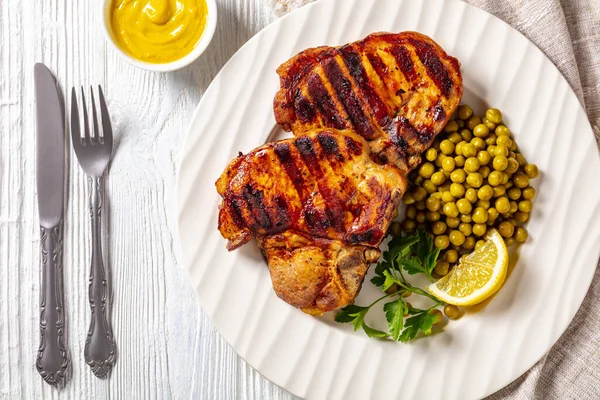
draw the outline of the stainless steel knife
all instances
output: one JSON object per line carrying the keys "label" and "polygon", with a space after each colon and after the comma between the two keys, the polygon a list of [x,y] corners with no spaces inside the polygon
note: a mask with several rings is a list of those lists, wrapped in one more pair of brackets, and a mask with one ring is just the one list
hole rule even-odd
{"label": "stainless steel knife", "polygon": [[44,64],[38,63],[34,65],[34,74],[36,106],[37,159],[36,166],[38,201],[40,228],[40,258],[41,274],[40,297],[40,342],[36,363],[37,369],[47,383],[60,386],[64,384],[69,364],[65,338],[65,319],[63,285],[63,221],[65,165],[65,145],[64,106],[54,77]]}

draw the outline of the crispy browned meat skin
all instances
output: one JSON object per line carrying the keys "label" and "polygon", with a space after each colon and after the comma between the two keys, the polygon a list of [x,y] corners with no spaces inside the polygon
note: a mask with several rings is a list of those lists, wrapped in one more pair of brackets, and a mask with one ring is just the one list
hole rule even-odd
{"label": "crispy browned meat skin", "polygon": [[233,160],[216,183],[217,189],[223,199],[219,215],[219,229],[228,242],[228,249],[233,250],[253,238],[257,239],[267,258],[275,290],[279,297],[291,304],[313,314],[318,314],[344,306],[352,302],[359,289],[369,264],[378,258],[378,248],[406,187],[406,179],[397,168],[391,165],[378,165],[369,158],[369,146],[363,138],[352,133],[327,130],[317,130],[294,138],[264,145]]}
{"label": "crispy browned meat skin", "polygon": [[279,67],[277,71],[280,76],[281,88],[274,99],[274,111],[277,122],[286,130],[291,131],[296,135],[319,128],[351,129],[369,141],[373,158],[379,163],[392,163],[406,173],[420,162],[420,154],[431,145],[434,138],[441,130],[457,107],[462,97],[462,78],[458,61],[449,55],[431,38],[416,32],[403,32],[398,34],[378,33],[369,35],[365,39],[338,47],[319,47],[303,51]]}

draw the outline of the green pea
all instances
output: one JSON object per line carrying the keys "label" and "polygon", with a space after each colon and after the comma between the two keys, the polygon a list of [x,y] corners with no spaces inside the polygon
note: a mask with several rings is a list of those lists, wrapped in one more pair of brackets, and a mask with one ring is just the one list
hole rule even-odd
{"label": "green pea", "polygon": [[450,141],[446,139],[447,140],[443,140],[440,144],[440,149],[443,154],[448,155],[449,155],[453,152],[455,148],[455,144]]}
{"label": "green pea", "polygon": [[527,163],[524,157],[521,153],[516,153],[515,159],[518,161],[519,165],[520,166],[524,167]]}
{"label": "green pea", "polygon": [[513,152],[515,152],[517,149],[518,148],[516,142],[515,143],[514,139],[509,147],[509,151],[510,150]]}
{"label": "green pea", "polygon": [[459,212],[464,215],[469,214],[472,210],[472,205],[467,199],[463,198],[457,201],[456,204],[457,207]]}
{"label": "green pea", "polygon": [[434,242],[435,246],[440,248],[443,249],[447,248],[450,244],[449,237],[446,235],[440,235],[435,237]]}
{"label": "green pea", "polygon": [[458,259],[458,254],[456,250],[451,250],[453,249],[446,251],[445,255],[444,256],[445,260],[449,263],[455,263]]}
{"label": "green pea", "polygon": [[528,234],[527,230],[521,227],[517,228],[515,233],[514,236],[515,240],[519,243],[523,243],[527,240],[528,236]]}
{"label": "green pea", "polygon": [[458,216],[459,212],[457,207],[455,203],[453,202],[449,202],[451,203],[446,203],[443,208],[443,211],[446,216],[450,217],[455,218]]}
{"label": "green pea", "polygon": [[508,155],[508,149],[504,146],[500,145],[496,145],[494,148],[494,156],[502,156],[507,157]]}
{"label": "green pea", "polygon": [[450,193],[451,193],[453,197],[458,198],[462,197],[464,195],[465,191],[465,189],[463,185],[459,183],[452,183],[450,187]]}
{"label": "green pea", "polygon": [[457,155],[462,155],[462,147],[468,142],[464,141],[460,141],[460,142],[456,144],[454,152]]}
{"label": "green pea", "polygon": [[511,187],[507,192],[508,197],[512,200],[518,200],[521,196],[521,191],[520,189],[515,187]]}
{"label": "green pea", "polygon": [[502,155],[498,155],[500,156],[495,156],[493,160],[493,166],[495,170],[500,171],[504,171],[508,166],[508,159],[504,156]]}
{"label": "green pea", "polygon": [[424,182],[423,180],[422,186],[429,194],[433,194],[437,189],[436,185],[435,185],[430,181],[432,180],[425,180]]}
{"label": "green pea", "polygon": [[427,195],[427,193],[425,189],[421,187],[416,187],[415,189],[414,187],[412,194],[415,200],[418,201],[424,200]]}
{"label": "green pea", "polygon": [[497,198],[503,196],[506,192],[506,187],[504,186],[497,186],[493,188],[493,189],[494,192],[493,197]]}
{"label": "green pea", "polygon": [[464,168],[467,172],[475,172],[479,169],[480,165],[479,160],[475,157],[470,157],[466,160]]}
{"label": "green pea", "polygon": [[454,158],[450,157],[446,157],[442,162],[442,167],[444,171],[451,172],[454,170],[455,166],[455,162]]}
{"label": "green pea", "polygon": [[536,191],[533,187],[527,186],[529,187],[524,188],[522,192],[522,195],[525,200],[531,200],[535,197],[536,193]]}
{"label": "green pea", "polygon": [[480,173],[476,172],[472,172],[467,175],[466,181],[471,187],[478,188],[483,184],[483,178]]}
{"label": "green pea", "polygon": [[415,204],[416,209],[419,210],[424,210],[426,209],[425,205],[425,201],[423,200],[419,201],[418,200]]}
{"label": "green pea", "polygon": [[416,225],[415,221],[410,219],[407,219],[402,222],[402,228],[405,232],[409,232],[409,233],[415,230],[416,229]]}
{"label": "green pea", "polygon": [[446,178],[443,172],[439,171],[437,172],[435,172],[431,177],[431,181],[434,185],[439,186],[443,184],[445,182]]}
{"label": "green pea", "polygon": [[473,144],[469,143],[466,143],[462,148],[462,154],[465,158],[474,157],[475,157],[477,153],[477,149],[476,148]]}
{"label": "green pea", "polygon": [[436,235],[440,235],[444,233],[446,231],[447,227],[445,223],[441,221],[437,221],[432,224],[432,232]]}
{"label": "green pea", "polygon": [[489,167],[487,166],[482,166],[481,168],[480,166],[479,172],[485,180],[488,177],[491,171]]}
{"label": "green pea", "polygon": [[476,242],[475,238],[471,236],[470,236],[466,238],[462,246],[462,248],[466,249],[467,250],[473,250],[475,246],[475,242]]}
{"label": "green pea", "polygon": [[474,203],[477,201],[477,192],[475,189],[471,188],[468,188],[465,193],[465,197],[469,202]]}
{"label": "green pea", "polygon": [[527,187],[529,184],[529,178],[528,176],[520,172],[513,175],[513,179],[512,180],[515,186],[522,189]]}
{"label": "green pea", "polygon": [[472,132],[468,129],[462,129],[460,133],[463,140],[468,142],[469,141],[471,140],[473,136]]}
{"label": "green pea", "polygon": [[454,132],[448,136],[448,140],[449,140],[456,145],[458,143],[462,141],[462,138],[460,134],[456,132]]}
{"label": "green pea", "polygon": [[437,151],[435,148],[431,147],[426,151],[425,156],[426,159],[431,162],[435,161],[435,160],[437,157]]}
{"label": "green pea", "polygon": [[462,120],[466,120],[472,116],[473,112],[471,108],[467,105],[460,105],[458,108],[457,113],[458,117]]}
{"label": "green pea", "polygon": [[454,157],[455,162],[455,166],[458,167],[463,167],[465,163],[465,157],[461,155]]}
{"label": "green pea", "polygon": [[498,125],[495,130],[495,134],[499,137],[501,136],[505,136],[510,137],[510,130],[504,125]]}
{"label": "green pea", "polygon": [[456,246],[458,246],[462,245],[465,241],[465,236],[463,233],[458,230],[452,230],[449,235],[449,239],[452,244]]}
{"label": "green pea", "polygon": [[482,139],[478,137],[474,137],[470,142],[472,144],[479,150],[481,150],[485,149],[486,145],[485,141]]}
{"label": "green pea", "polygon": [[496,208],[491,208],[487,210],[488,212],[488,220],[490,221],[494,221],[498,218],[499,214],[499,213]]}
{"label": "green pea", "polygon": [[510,237],[513,235],[514,231],[514,225],[507,221],[503,221],[498,227],[498,230],[501,235],[506,238]]}
{"label": "green pea", "polygon": [[411,205],[406,208],[406,218],[414,219],[416,215],[416,209],[415,207]]}
{"label": "green pea", "polygon": [[434,268],[434,272],[439,275],[443,276],[447,274],[449,269],[449,262],[448,262],[444,260],[438,260]]}
{"label": "green pea", "polygon": [[519,166],[518,160],[517,162],[516,159],[512,157],[509,157],[508,160],[508,165],[505,171],[510,174],[514,174],[518,170]]}
{"label": "green pea", "polygon": [[443,161],[447,156],[442,153],[438,153],[438,156],[437,156],[435,161],[434,162],[436,166],[441,167]]}
{"label": "green pea", "polygon": [[490,185],[493,186],[497,186],[501,184],[503,176],[502,177],[502,172],[498,171],[492,171],[487,178]]}
{"label": "green pea", "polygon": [[483,185],[477,192],[478,198],[481,200],[490,200],[493,196],[493,188],[489,185]]}
{"label": "green pea", "polygon": [[403,203],[407,205],[414,204],[416,200],[414,198],[412,194],[413,193],[407,192],[403,195],[402,199]]}
{"label": "green pea", "polygon": [[426,220],[426,216],[424,212],[422,211],[418,211],[416,215],[416,218],[415,218],[418,223],[424,223]]}
{"label": "green pea", "polygon": [[446,223],[449,228],[455,228],[459,226],[460,222],[459,218],[448,217],[447,219],[446,217]]}
{"label": "green pea", "polygon": [[446,203],[450,203],[454,201],[455,199],[452,195],[450,191],[449,190],[447,191],[442,192],[442,202]]}
{"label": "green pea", "polygon": [[502,120],[502,113],[496,108],[491,108],[486,111],[485,116],[486,118],[496,124],[499,124]]}
{"label": "green pea", "polygon": [[467,121],[466,121],[468,130],[469,129],[472,130],[478,125],[482,123],[482,122],[481,118],[474,115],[470,116],[472,117],[469,117]]}
{"label": "green pea", "polygon": [[454,120],[450,121],[449,121],[444,128],[444,132],[456,132],[458,129],[458,125],[456,121]]}
{"label": "green pea", "polygon": [[477,207],[481,207],[485,209],[489,209],[490,207],[490,201],[488,200],[481,200],[481,199],[477,201],[476,204]]}
{"label": "green pea", "polygon": [[536,164],[526,164],[524,168],[525,174],[531,179],[532,179],[536,178],[539,174],[539,170]]}
{"label": "green pea", "polygon": [[502,185],[507,185],[508,189],[510,186],[506,184],[508,184],[510,180],[511,176],[511,175],[505,172],[504,171],[502,178]]}
{"label": "green pea", "polygon": [[502,214],[506,213],[510,211],[510,202],[508,198],[503,196],[499,198],[495,201],[494,205],[498,212]]}
{"label": "green pea", "polygon": [[452,172],[450,178],[452,182],[457,183],[462,183],[464,182],[466,178],[466,174],[464,170],[462,169],[457,169],[453,171]]}
{"label": "green pea", "polygon": [[437,211],[433,211],[427,210],[425,213],[426,219],[427,221],[432,222],[439,221],[441,218],[441,214]]}
{"label": "green pea", "polygon": [[480,163],[480,165],[486,165],[491,161],[491,157],[489,153],[487,151],[483,150],[482,150],[477,153],[477,158]]}
{"label": "green pea", "polygon": [[514,219],[519,223],[524,223],[528,221],[529,217],[529,213],[520,211],[518,211],[514,213]]}
{"label": "green pea", "polygon": [[485,223],[477,223],[473,225],[472,230],[473,234],[480,237],[484,236],[487,230],[487,227]]}
{"label": "green pea", "polygon": [[489,213],[488,212],[485,208],[481,207],[476,207],[472,214],[472,220],[477,224],[483,224],[487,221],[489,217]]}
{"label": "green pea", "polygon": [[472,228],[471,224],[467,223],[461,223],[458,228],[458,230],[464,234],[466,236],[470,236],[472,233]]}
{"label": "green pea", "polygon": [[474,136],[481,138],[482,138],[486,137],[489,133],[490,132],[488,127],[485,125],[481,123],[474,127],[473,132]]}
{"label": "green pea", "polygon": [[429,197],[425,202],[426,208],[431,211],[437,211],[441,208],[441,204],[440,200],[439,200],[434,197]]}
{"label": "green pea", "polygon": [[499,136],[496,141],[496,145],[499,146],[503,146],[507,148],[507,149],[511,146],[512,142],[512,140],[507,136]]}
{"label": "green pea", "polygon": [[532,202],[529,200],[523,200],[518,203],[518,209],[523,212],[530,213],[532,210]]}
{"label": "green pea", "polygon": [[482,117],[482,122],[490,131],[491,133],[496,127],[496,123],[493,122],[486,117]]}

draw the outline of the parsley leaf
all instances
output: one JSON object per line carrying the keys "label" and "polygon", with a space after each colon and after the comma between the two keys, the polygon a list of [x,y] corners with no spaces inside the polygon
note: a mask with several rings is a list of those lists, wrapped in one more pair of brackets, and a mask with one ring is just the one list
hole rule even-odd
{"label": "parsley leaf", "polygon": [[354,326],[355,331],[359,329],[362,325],[365,316],[369,308],[370,307],[363,307],[355,305],[349,305],[341,310],[336,316],[335,319],[338,322],[343,323],[347,323],[352,322]]}
{"label": "parsley leaf", "polygon": [[364,331],[367,335],[368,336],[372,338],[384,338],[390,335],[384,332],[370,327],[363,321],[362,326],[362,327]]}
{"label": "parsley leaf", "polygon": [[429,313],[429,310],[422,310],[410,309],[409,313],[416,311],[421,311],[416,313],[405,321],[405,328],[402,332],[399,338],[400,341],[405,342],[415,338],[420,330],[426,336],[430,335],[433,325],[439,321],[439,315]]}
{"label": "parsley leaf", "polygon": [[402,297],[397,300],[385,304],[383,308],[385,312],[387,323],[388,321],[388,328],[392,338],[397,341],[398,341],[403,328],[404,322],[404,312],[408,309]]}
{"label": "parsley leaf", "polygon": [[[355,331],[361,329],[371,338],[386,338],[391,336],[393,340],[405,342],[415,338],[420,332],[424,335],[431,335],[432,326],[440,319],[439,313],[431,314],[429,312],[443,303],[423,289],[412,285],[405,278],[404,271],[411,275],[422,273],[426,275],[429,280],[433,281],[432,273],[441,249],[434,246],[433,239],[422,229],[412,235],[403,237],[394,237],[389,243],[389,249],[383,253],[382,258],[375,268],[375,275],[370,281],[387,293],[367,306],[350,305],[344,308],[336,315],[335,320],[341,323],[352,323]],[[382,300],[393,296],[395,299],[383,305],[389,333],[371,327],[363,320],[372,307]],[[411,293],[429,298],[435,304],[427,309],[410,308],[403,297],[407,293]]]}

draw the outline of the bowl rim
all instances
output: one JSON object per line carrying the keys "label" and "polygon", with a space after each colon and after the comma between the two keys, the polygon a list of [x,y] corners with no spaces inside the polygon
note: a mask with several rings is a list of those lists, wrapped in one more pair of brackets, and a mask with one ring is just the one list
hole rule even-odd
{"label": "bowl rim", "polygon": [[196,61],[209,45],[215,33],[218,18],[216,0],[205,0],[207,7],[207,16],[206,25],[198,42],[191,52],[177,60],[166,63],[151,63],[139,60],[128,54],[116,43],[109,20],[109,16],[110,8],[114,0],[103,0],[100,4],[100,9],[99,16],[103,33],[106,41],[118,55],[130,64],[134,66],[145,70],[157,72],[168,72],[177,70],[185,67]]}

